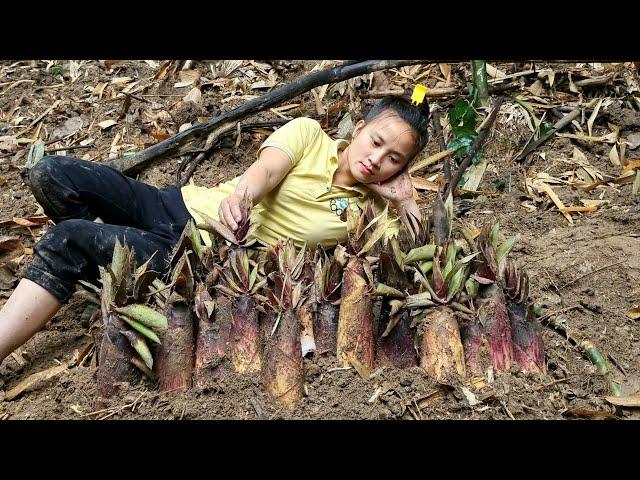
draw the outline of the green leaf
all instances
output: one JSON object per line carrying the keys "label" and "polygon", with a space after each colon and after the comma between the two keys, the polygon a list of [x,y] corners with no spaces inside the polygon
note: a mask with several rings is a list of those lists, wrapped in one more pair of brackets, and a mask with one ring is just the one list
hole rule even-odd
{"label": "green leaf", "polygon": [[62,75],[64,70],[62,66],[55,66],[52,71],[52,75],[56,76],[57,75]]}
{"label": "green leaf", "polygon": [[452,131],[453,134],[457,137],[465,136],[463,132],[475,132],[477,113],[470,103],[463,99],[457,98],[453,103],[453,107],[449,112],[449,119]]}
{"label": "green leaf", "polygon": [[[448,146],[447,149],[451,151],[457,151],[453,158],[460,160],[464,158],[469,152],[477,135],[475,131],[472,133],[465,133],[461,136],[451,141]],[[482,148],[479,148],[472,158],[472,164],[477,164],[482,156],[483,150]]]}
{"label": "green leaf", "polygon": [[158,336],[150,329],[138,322],[134,320],[130,319],[123,315],[119,317],[140,333],[151,340],[158,344],[162,343],[161,342]]}
{"label": "green leaf", "polygon": [[539,132],[539,136],[541,137],[545,135],[547,133],[553,128],[553,124],[552,124],[548,122],[542,122],[540,126]]}

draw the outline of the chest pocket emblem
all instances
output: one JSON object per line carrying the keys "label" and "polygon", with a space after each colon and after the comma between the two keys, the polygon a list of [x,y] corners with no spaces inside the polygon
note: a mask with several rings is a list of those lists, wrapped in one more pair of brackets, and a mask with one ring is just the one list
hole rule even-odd
{"label": "chest pocket emblem", "polygon": [[[347,199],[341,198],[337,199],[330,199],[330,208],[332,212],[333,212],[342,219],[344,215],[343,215],[346,211],[347,206],[348,208],[348,203]],[[346,217],[345,219],[342,221],[346,221]]]}

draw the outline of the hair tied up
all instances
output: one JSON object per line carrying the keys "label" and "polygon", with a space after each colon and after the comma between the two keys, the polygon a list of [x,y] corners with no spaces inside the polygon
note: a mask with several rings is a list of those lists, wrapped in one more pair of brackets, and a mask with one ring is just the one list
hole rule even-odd
{"label": "hair tied up", "polygon": [[417,83],[414,87],[411,97],[411,101],[412,105],[419,106],[423,102],[428,89],[427,87]]}
{"label": "hair tied up", "polygon": [[413,89],[413,92],[409,89],[405,89],[405,93],[402,97],[410,103],[412,107],[416,108],[419,111],[428,119],[430,118],[430,106],[428,101],[426,95],[429,90],[429,88],[420,84],[416,84]]}

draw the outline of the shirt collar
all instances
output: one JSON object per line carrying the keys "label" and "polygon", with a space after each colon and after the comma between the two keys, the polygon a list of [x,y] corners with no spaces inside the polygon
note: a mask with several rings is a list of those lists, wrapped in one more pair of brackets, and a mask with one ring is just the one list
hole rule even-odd
{"label": "shirt collar", "polygon": [[[338,166],[338,151],[344,149],[350,143],[344,139],[337,139],[332,142],[332,146],[330,154],[326,164],[325,171],[326,175],[325,179],[325,183],[317,192],[317,197],[318,197],[331,191],[333,176]],[[344,186],[337,187],[347,190],[351,190],[357,192],[363,197],[369,196],[370,191],[367,187],[361,184],[350,187],[342,187]]]}

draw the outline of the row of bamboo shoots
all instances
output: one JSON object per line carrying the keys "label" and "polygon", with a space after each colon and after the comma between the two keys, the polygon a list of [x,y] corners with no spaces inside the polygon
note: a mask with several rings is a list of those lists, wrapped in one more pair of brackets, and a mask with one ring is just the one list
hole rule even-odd
{"label": "row of bamboo shoots", "polygon": [[[321,249],[296,248],[290,239],[268,248],[257,248],[251,236],[256,226],[250,224],[250,202],[245,198],[242,209],[243,217],[235,233],[205,214],[203,225],[188,224],[171,257],[169,278],[162,279],[145,264],[137,268],[131,250],[117,244],[111,266],[101,270],[101,304],[104,332],[99,353],[98,394],[101,398],[112,396],[119,382],[132,380],[139,371],[158,381],[161,391],[183,391],[195,384],[204,388],[224,375],[226,362],[239,374],[259,374],[267,394],[277,405],[293,410],[304,396],[303,352],[314,351],[316,355],[335,354],[338,360],[366,379],[377,366],[393,366],[399,368],[419,366],[436,381],[451,385],[518,368],[528,374],[544,371],[544,350],[540,331],[528,298],[528,276],[508,255],[516,239],[500,242],[498,224],[485,226],[477,236],[464,227],[452,231],[452,197],[445,202],[438,196],[430,218],[402,217],[398,235],[385,238],[392,220],[386,210],[376,215],[371,202],[363,209],[349,209],[347,217],[348,242],[329,252]],[[212,233],[213,247],[202,247],[199,228]]]}

